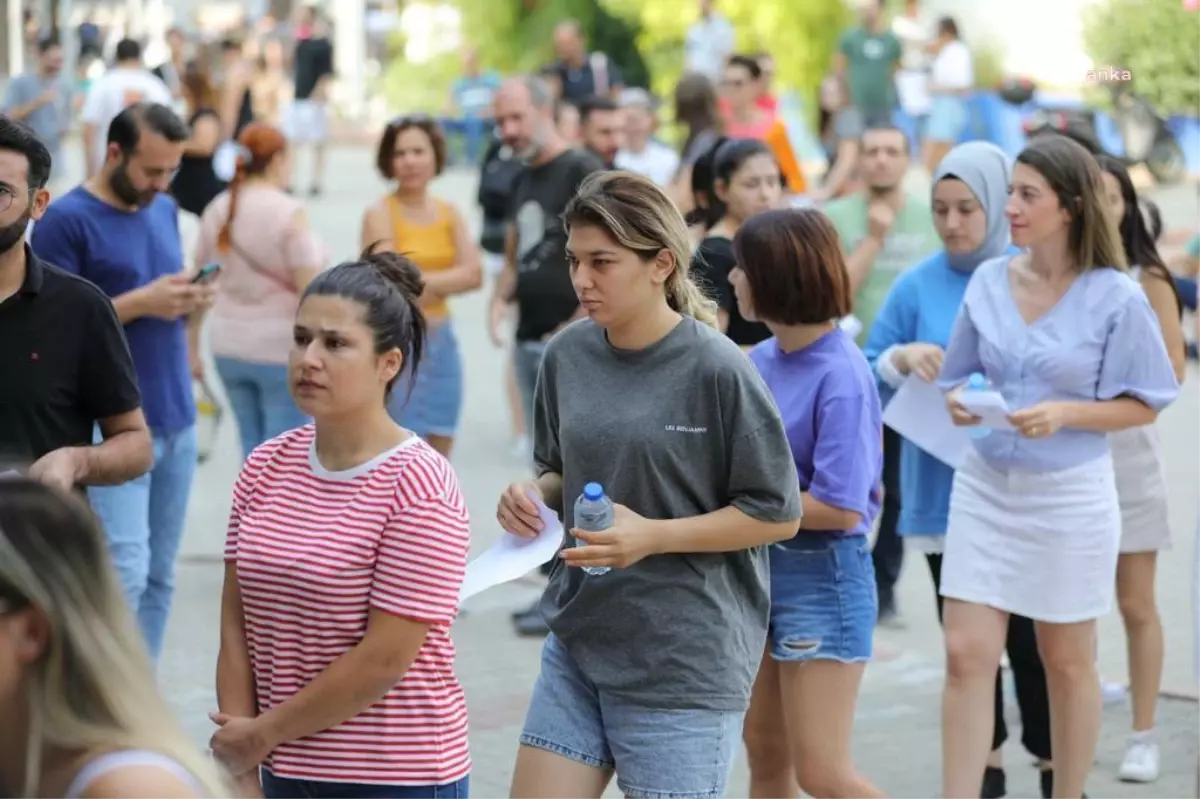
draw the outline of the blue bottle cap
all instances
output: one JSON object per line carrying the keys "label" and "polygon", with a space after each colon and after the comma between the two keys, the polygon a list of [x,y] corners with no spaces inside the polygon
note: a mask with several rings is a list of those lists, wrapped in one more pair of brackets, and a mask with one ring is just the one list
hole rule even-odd
{"label": "blue bottle cap", "polygon": [[985,389],[987,385],[986,377],[982,373],[976,372],[970,375],[967,385],[972,389]]}
{"label": "blue bottle cap", "polygon": [[598,501],[604,497],[604,490],[601,484],[594,482],[585,484],[583,491],[584,498],[590,501]]}

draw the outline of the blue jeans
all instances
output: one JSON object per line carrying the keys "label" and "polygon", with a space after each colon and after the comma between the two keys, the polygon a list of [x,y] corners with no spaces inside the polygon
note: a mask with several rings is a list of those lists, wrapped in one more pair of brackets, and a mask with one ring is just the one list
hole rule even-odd
{"label": "blue jeans", "polygon": [[421,361],[418,365],[415,381],[411,379],[411,374],[406,368],[394,386],[388,404],[389,413],[396,422],[421,437],[431,436],[453,437],[457,431],[463,400],[463,367],[458,342],[451,322],[446,320],[428,329]]}
{"label": "blue jeans", "polygon": [[287,431],[306,424],[309,419],[296,408],[290,392],[286,366],[277,364],[260,364],[227,357],[216,357],[216,365],[237,423],[244,456],[248,456],[257,446]]}
{"label": "blue jeans", "polygon": [[561,642],[552,634],[544,642],[540,669],[520,740],[522,745],[541,749],[596,769],[615,770],[620,791],[631,799],[703,799],[723,796],[740,746],[744,711],[647,708],[601,691],[583,673]]}
{"label": "blue jeans", "polygon": [[445,785],[405,786],[346,783],[305,780],[277,777],[265,768],[261,768],[260,773],[264,799],[466,799],[469,795],[469,776]]}
{"label": "blue jeans", "polygon": [[[155,662],[160,655],[175,584],[176,560],[186,521],[187,506],[198,456],[196,429],[194,425],[176,433],[153,437],[154,465],[148,473],[119,486],[87,488],[88,498],[106,534],[111,558],[127,601],[137,618],[150,655]],[[101,440],[101,434],[96,430],[96,441]]]}
{"label": "blue jeans", "polygon": [[800,530],[795,538],[769,547],[771,603],[769,630],[772,659],[786,662],[803,662],[817,659],[853,663],[869,662],[872,652],[872,636],[876,625],[878,608],[870,548],[864,535],[844,535]]}

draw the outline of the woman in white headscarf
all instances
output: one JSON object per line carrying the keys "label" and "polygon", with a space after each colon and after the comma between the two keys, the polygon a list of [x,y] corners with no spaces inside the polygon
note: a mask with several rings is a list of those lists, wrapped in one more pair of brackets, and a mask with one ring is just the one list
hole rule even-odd
{"label": "woman in white headscarf", "polygon": [[[1009,157],[997,147],[987,142],[969,142],[952,149],[941,161],[933,176],[932,199],[935,228],[946,247],[902,275],[893,285],[871,329],[864,352],[879,377],[881,394],[886,400],[911,375],[930,383],[939,374],[943,354],[973,270],[982,262],[1013,251],[1005,212],[1011,167]],[[906,439],[901,452],[901,513],[897,528],[907,547],[925,554],[933,580],[939,618],[944,608],[940,591],[942,558],[954,469]],[[1051,749],[1045,671],[1039,656],[1032,619],[1011,615],[1006,646],[1021,713],[1022,744],[1040,762],[1044,795],[1049,795]],[[1004,796],[1007,788],[1000,751],[1009,734],[1004,719],[1003,681],[997,672],[992,748],[980,795],[985,799]]]}

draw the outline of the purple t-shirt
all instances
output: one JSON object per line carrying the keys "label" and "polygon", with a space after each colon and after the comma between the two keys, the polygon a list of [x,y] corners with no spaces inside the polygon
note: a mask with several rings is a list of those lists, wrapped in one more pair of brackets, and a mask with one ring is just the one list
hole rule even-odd
{"label": "purple t-shirt", "polygon": [[[847,534],[868,534],[881,505],[882,433],[881,406],[871,368],[852,338],[837,328],[801,350],[789,353],[781,351],[774,336],[752,348],[749,355],[769,388],[784,422],[802,490],[825,504],[861,514],[861,521],[851,530],[826,531]],[[813,531],[801,530],[799,536]]]}

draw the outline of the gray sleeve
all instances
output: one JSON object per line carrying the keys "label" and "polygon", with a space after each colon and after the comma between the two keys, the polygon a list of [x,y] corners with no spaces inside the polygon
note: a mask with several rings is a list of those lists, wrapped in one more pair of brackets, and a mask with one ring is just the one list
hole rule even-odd
{"label": "gray sleeve", "polygon": [[780,414],[769,391],[750,362],[739,352],[744,361],[736,371],[727,391],[732,394],[721,405],[729,408],[732,420],[727,429],[731,431],[729,477],[730,504],[752,518],[765,522],[799,521],[801,517],[801,502],[799,482],[789,443]]}
{"label": "gray sleeve", "polygon": [[536,476],[550,473],[562,474],[563,469],[559,438],[559,417],[556,392],[553,378],[554,370],[551,348],[547,346],[534,388],[533,417],[529,427],[532,432],[533,455]]}
{"label": "gray sleeve", "polygon": [[839,142],[844,140],[861,138],[864,128],[862,114],[855,108],[848,106],[835,113],[833,124],[833,130],[835,138]]}

